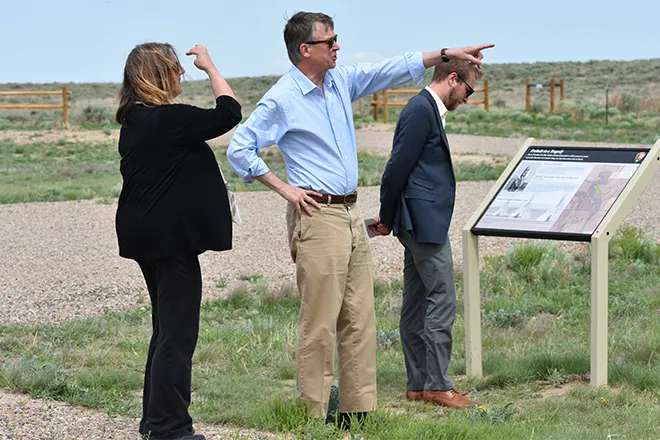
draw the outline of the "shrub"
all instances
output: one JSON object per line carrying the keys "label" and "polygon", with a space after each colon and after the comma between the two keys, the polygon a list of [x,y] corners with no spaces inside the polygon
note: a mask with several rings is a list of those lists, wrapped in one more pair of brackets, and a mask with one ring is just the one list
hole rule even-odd
{"label": "shrub", "polygon": [[469,116],[470,120],[475,121],[486,121],[490,120],[490,115],[485,109],[479,108],[469,112]]}
{"label": "shrub", "polygon": [[542,113],[543,111],[543,107],[541,104],[538,103],[530,105],[530,111],[534,113]]}
{"label": "shrub", "polygon": [[105,135],[110,136],[111,134],[111,126],[110,122],[106,120],[103,125],[102,130]]}
{"label": "shrub", "polygon": [[373,118],[370,114],[366,114],[354,113],[353,117],[354,121],[354,126],[357,130],[358,129],[362,128],[364,123],[369,123],[374,122]]}
{"label": "shrub", "polygon": [[505,108],[506,106],[506,101],[502,99],[496,99],[493,105],[497,108]]}
{"label": "shrub", "polygon": [[626,129],[631,127],[633,125],[628,121],[625,120],[619,123],[618,128],[622,129]]}
{"label": "shrub", "polygon": [[606,109],[604,108],[598,108],[591,116],[591,118],[595,118],[602,119],[604,118],[606,113]]}
{"label": "shrub", "polygon": [[506,256],[505,263],[507,268],[514,272],[516,276],[528,282],[539,283],[539,282],[550,283],[555,283],[561,280],[569,278],[574,271],[575,267],[568,258],[566,253],[553,244],[547,244],[539,245],[531,243],[516,246],[509,251]]}
{"label": "shrub", "polygon": [[642,98],[640,108],[643,110],[649,110],[655,112],[660,111],[660,98],[656,95],[647,95]]}
{"label": "shrub", "polygon": [[456,115],[454,119],[456,122],[465,123],[469,122],[470,118],[467,114],[461,113],[463,114],[460,114]]}
{"label": "shrub", "polygon": [[592,103],[589,103],[581,105],[581,107],[584,113],[591,119],[598,117],[599,110],[601,110],[602,109]]}
{"label": "shrub", "polygon": [[519,310],[513,311],[506,311],[502,308],[497,311],[492,311],[487,313],[484,318],[486,323],[495,327],[502,328],[517,328],[522,326],[528,322],[528,316],[524,314]]}
{"label": "shrub", "polygon": [[511,270],[516,271],[523,269],[527,269],[539,265],[544,255],[548,252],[549,248],[546,246],[538,246],[534,244],[525,244],[516,246],[509,251],[506,256],[506,264]]}
{"label": "shrub", "polygon": [[113,115],[111,111],[107,108],[88,105],[83,109],[82,118],[83,122],[96,122],[98,123],[111,120],[113,119]]}
{"label": "shrub", "polygon": [[625,225],[624,224],[613,238],[609,247],[609,255],[611,259],[618,258],[624,258],[630,261],[640,261],[650,264],[657,264],[660,260],[660,247],[650,238],[644,235],[641,229]]}
{"label": "shrub", "polygon": [[546,117],[543,113],[538,113],[536,116],[536,120],[539,121],[543,121],[547,118]]}
{"label": "shrub", "polygon": [[48,130],[52,129],[53,124],[52,121],[48,120],[42,120],[37,125],[39,129]]}
{"label": "shrub", "polygon": [[516,121],[523,123],[530,123],[534,121],[534,119],[531,115],[524,113],[523,113],[516,118]]}
{"label": "shrub", "polygon": [[548,124],[556,126],[561,125],[564,123],[564,118],[561,116],[557,115],[553,115],[547,118]]}
{"label": "shrub", "polygon": [[623,112],[636,112],[640,110],[641,104],[641,97],[627,93],[623,93],[619,95],[613,95],[610,101],[610,105],[617,108]]}

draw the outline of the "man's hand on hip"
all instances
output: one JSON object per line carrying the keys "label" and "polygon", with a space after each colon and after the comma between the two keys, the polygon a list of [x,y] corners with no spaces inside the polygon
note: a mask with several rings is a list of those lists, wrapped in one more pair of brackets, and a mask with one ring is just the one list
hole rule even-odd
{"label": "man's hand on hip", "polygon": [[317,209],[320,209],[320,205],[310,196],[322,197],[323,196],[315,191],[299,188],[285,183],[284,186],[278,190],[278,193],[287,200],[294,205],[299,216],[301,215],[301,208],[309,216],[313,215],[310,205]]}

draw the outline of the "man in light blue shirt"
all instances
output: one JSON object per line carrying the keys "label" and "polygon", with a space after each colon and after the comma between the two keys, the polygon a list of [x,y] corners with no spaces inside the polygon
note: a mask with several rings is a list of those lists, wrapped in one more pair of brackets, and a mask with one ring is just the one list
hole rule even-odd
{"label": "man in light blue shirt", "polygon": [[[300,303],[296,354],[298,386],[301,398],[313,417],[325,417],[334,370],[334,352],[336,343],[339,360],[339,411],[344,423],[351,415],[360,418],[376,407],[376,338],[371,250],[357,199],[358,164],[352,112],[352,101],[380,90],[412,80],[421,83],[426,69],[454,57],[481,65],[482,50],[493,45],[483,45],[425,53],[416,52],[385,60],[377,64],[337,65],[338,45],[332,18],[322,13],[297,12],[285,25],[284,37],[292,67],[263,97],[247,121],[238,128],[227,151],[229,162],[246,183],[255,179],[274,190],[288,201],[287,222],[291,253],[296,266]],[[260,148],[278,144],[286,167],[288,183],[283,182],[272,173],[258,155]]]}

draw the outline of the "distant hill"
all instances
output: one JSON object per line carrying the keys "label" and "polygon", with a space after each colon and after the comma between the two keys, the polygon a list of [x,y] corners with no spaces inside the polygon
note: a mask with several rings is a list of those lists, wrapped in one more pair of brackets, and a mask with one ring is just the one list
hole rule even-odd
{"label": "distant hill", "polygon": [[[552,62],[484,64],[485,77],[489,82],[491,110],[511,110],[524,108],[525,92],[525,78],[529,75],[534,83],[549,83],[551,77],[563,78],[565,82],[565,98],[568,103],[593,103],[600,106],[605,106],[605,89],[609,87],[610,103],[620,103],[624,98],[633,100],[641,110],[660,111],[660,58],[642,60],[624,61]],[[94,111],[110,118],[115,108],[120,83],[67,83],[67,87],[71,90],[72,118],[82,117],[85,107],[92,107]],[[229,81],[243,106],[246,114],[252,111],[257,101],[280,76],[230,77]],[[183,101],[202,106],[213,106],[213,99],[208,81],[185,81]],[[65,84],[57,83],[35,84],[29,83],[0,83],[0,91],[25,90],[58,90]],[[0,110],[0,117],[7,119],[28,119],[32,117],[43,118],[45,113],[50,113],[52,119],[58,119],[54,112],[32,112],[24,110]],[[0,96],[0,103],[57,102],[55,97]],[[549,107],[549,88],[532,89],[532,104],[539,109]],[[356,112],[368,113],[370,97],[366,97],[356,103],[354,108]],[[411,83],[400,88],[422,88]],[[424,85],[428,83],[433,70],[429,70]],[[479,94],[475,94],[475,99],[481,99]]]}

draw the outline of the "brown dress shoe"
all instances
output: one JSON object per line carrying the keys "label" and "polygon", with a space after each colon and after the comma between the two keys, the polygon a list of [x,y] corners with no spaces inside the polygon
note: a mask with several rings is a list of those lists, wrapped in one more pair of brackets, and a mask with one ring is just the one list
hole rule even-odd
{"label": "brown dress shoe", "polygon": [[423,391],[408,391],[407,390],[406,395],[407,400],[412,401],[422,400],[423,398]]}
{"label": "brown dress shoe", "polygon": [[[412,401],[423,400],[423,391],[408,391],[407,390],[406,395],[407,400]],[[459,392],[457,393],[463,396],[467,396],[469,392]]]}
{"label": "brown dress shoe", "polygon": [[471,400],[464,394],[460,393],[453,389],[445,391],[431,391],[425,390],[423,393],[423,399],[427,402],[429,402],[443,406],[462,409],[471,407],[475,405],[480,405],[479,402]]}

